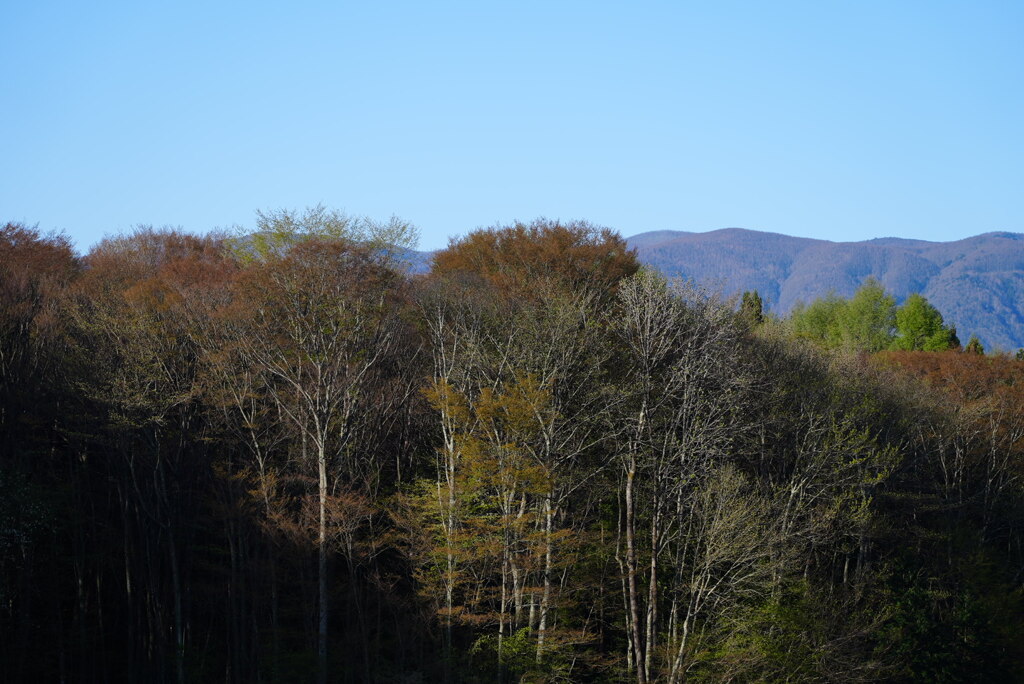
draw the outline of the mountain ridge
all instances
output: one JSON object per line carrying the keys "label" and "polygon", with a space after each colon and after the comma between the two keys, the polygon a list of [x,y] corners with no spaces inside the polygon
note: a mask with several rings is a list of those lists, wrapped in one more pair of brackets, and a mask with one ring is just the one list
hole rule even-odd
{"label": "mountain ridge", "polygon": [[[643,264],[657,269],[669,277],[691,278],[730,296],[757,289],[770,312],[786,316],[799,301],[808,302],[832,292],[848,298],[868,277],[874,277],[901,302],[912,293],[921,293],[941,311],[948,324],[955,325],[962,341],[976,334],[987,349],[1013,350],[1024,347],[1024,234],[1005,231],[992,231],[952,241],[934,241],[887,236],[861,241],[835,241],[731,227],[702,232],[664,230],[644,232],[625,238]],[[406,252],[412,274],[429,271],[434,252]]]}
{"label": "mountain ridge", "polygon": [[725,228],[702,233],[682,231],[652,231],[625,238],[642,263],[662,271],[666,276],[689,278],[716,286],[727,295],[757,289],[772,312],[784,315],[799,301],[807,302],[831,292],[849,297],[867,277],[875,277],[900,301],[916,291],[928,298],[958,330],[962,338],[975,333],[987,348],[1015,349],[1024,346],[1024,234],[997,230],[948,242],[889,237],[860,241],[838,242],[737,228]]}

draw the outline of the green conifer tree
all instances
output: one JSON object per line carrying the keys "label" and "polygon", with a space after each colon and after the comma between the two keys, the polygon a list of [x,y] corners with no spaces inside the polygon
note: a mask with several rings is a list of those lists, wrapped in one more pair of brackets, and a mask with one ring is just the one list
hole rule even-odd
{"label": "green conifer tree", "polygon": [[965,352],[980,355],[984,355],[985,352],[982,344],[976,335],[972,335],[969,340],[969,341],[964,350]]}
{"label": "green conifer tree", "polygon": [[763,323],[764,319],[763,308],[763,302],[757,290],[745,291],[742,296],[739,314],[741,319],[748,327],[753,328]]}

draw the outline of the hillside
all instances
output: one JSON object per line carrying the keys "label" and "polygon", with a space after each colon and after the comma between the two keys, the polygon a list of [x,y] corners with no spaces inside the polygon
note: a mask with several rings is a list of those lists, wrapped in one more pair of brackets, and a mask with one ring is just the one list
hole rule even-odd
{"label": "hillside", "polygon": [[[77,256],[66,239],[13,223],[0,228],[0,664],[0,682],[276,682],[637,682],[1024,682],[1023,493],[1017,484],[1024,458],[1024,363],[1010,358],[944,351],[829,354],[768,325],[760,334],[704,290],[646,271],[622,236],[585,224],[535,223],[473,233],[432,258],[435,277],[414,288],[393,270],[393,253],[336,234],[316,213],[272,218],[266,241],[241,260],[222,237],[142,227]],[[765,249],[750,250],[755,269],[772,267]],[[998,260],[998,251],[980,250],[971,263]],[[754,236],[785,245],[788,237]]]}
{"label": "hillside", "polygon": [[799,300],[808,301],[832,291],[847,297],[869,276],[874,276],[900,300],[914,292],[922,292],[960,332],[962,338],[975,333],[987,348],[1015,349],[1024,346],[1024,234],[1003,232],[989,233],[951,242],[934,242],[893,238],[841,243],[733,228],[701,233],[662,231],[644,233],[628,238],[627,243],[636,249],[640,260],[670,276],[690,278],[717,287],[729,295],[756,288],[774,313],[787,313]]}

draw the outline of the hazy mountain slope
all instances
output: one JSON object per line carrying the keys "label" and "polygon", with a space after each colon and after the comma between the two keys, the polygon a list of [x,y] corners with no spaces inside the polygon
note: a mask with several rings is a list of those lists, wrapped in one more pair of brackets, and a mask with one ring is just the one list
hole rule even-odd
{"label": "hazy mountain slope", "polygon": [[[799,300],[808,301],[832,291],[849,297],[868,276],[874,276],[901,301],[912,292],[922,292],[957,328],[963,342],[971,334],[977,334],[986,347],[1008,350],[1024,347],[1024,234],[1002,232],[984,234],[952,242],[934,242],[896,238],[882,238],[860,242],[840,243],[732,228],[702,233],[657,230],[627,238],[629,245],[637,250],[640,260],[668,275],[693,278],[730,295],[757,289],[774,313],[787,313]],[[429,271],[433,252],[408,252],[412,273]]]}
{"label": "hazy mountain slope", "polygon": [[763,233],[738,229],[724,229],[705,233],[681,233],[675,236],[669,231],[661,231],[657,242],[647,242],[644,234],[627,239],[628,244],[636,249],[642,262],[658,269],[669,276],[692,277],[731,294],[745,290],[756,289],[771,302],[780,302],[782,285],[789,279],[794,265],[804,251],[814,248],[818,241],[770,233]]}
{"label": "hazy mountain slope", "polygon": [[948,243],[889,238],[860,242],[840,243],[732,228],[704,233],[662,231],[641,234],[627,239],[642,261],[671,276],[689,277],[722,289],[727,295],[757,288],[773,312],[787,313],[798,300],[809,301],[832,290],[847,297],[870,275],[878,279],[901,300],[913,292],[922,292],[957,327],[962,339],[976,333],[988,348],[1013,349],[1024,346],[1024,235],[1013,233],[990,233]]}

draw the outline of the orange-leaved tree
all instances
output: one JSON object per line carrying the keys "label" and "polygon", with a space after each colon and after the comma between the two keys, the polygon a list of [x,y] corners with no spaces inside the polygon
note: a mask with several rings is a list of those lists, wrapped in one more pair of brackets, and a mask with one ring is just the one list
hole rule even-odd
{"label": "orange-leaved tree", "polygon": [[584,221],[561,222],[538,219],[528,224],[520,223],[474,231],[462,238],[452,240],[447,248],[435,254],[432,269],[434,275],[466,274],[483,280],[516,296],[537,296],[543,292],[542,283],[552,282],[563,288],[590,293],[603,300],[610,296],[620,280],[635,273],[639,267],[634,250],[629,249],[622,237],[610,229],[597,227]]}
{"label": "orange-leaved tree", "polygon": [[537,516],[537,504],[549,489],[549,474],[539,456],[543,422],[553,420],[550,391],[528,374],[494,388],[484,387],[474,396],[463,395],[444,380],[438,380],[424,391],[430,405],[449,420],[452,438],[439,449],[439,478],[436,486],[423,485],[420,509],[436,543],[423,560],[421,579],[430,595],[444,595],[444,604],[437,608],[449,631],[455,621],[475,626],[496,625],[497,657],[502,660],[504,640],[519,628],[534,629],[537,617],[536,587],[529,580],[542,566],[545,542],[544,528]]}

